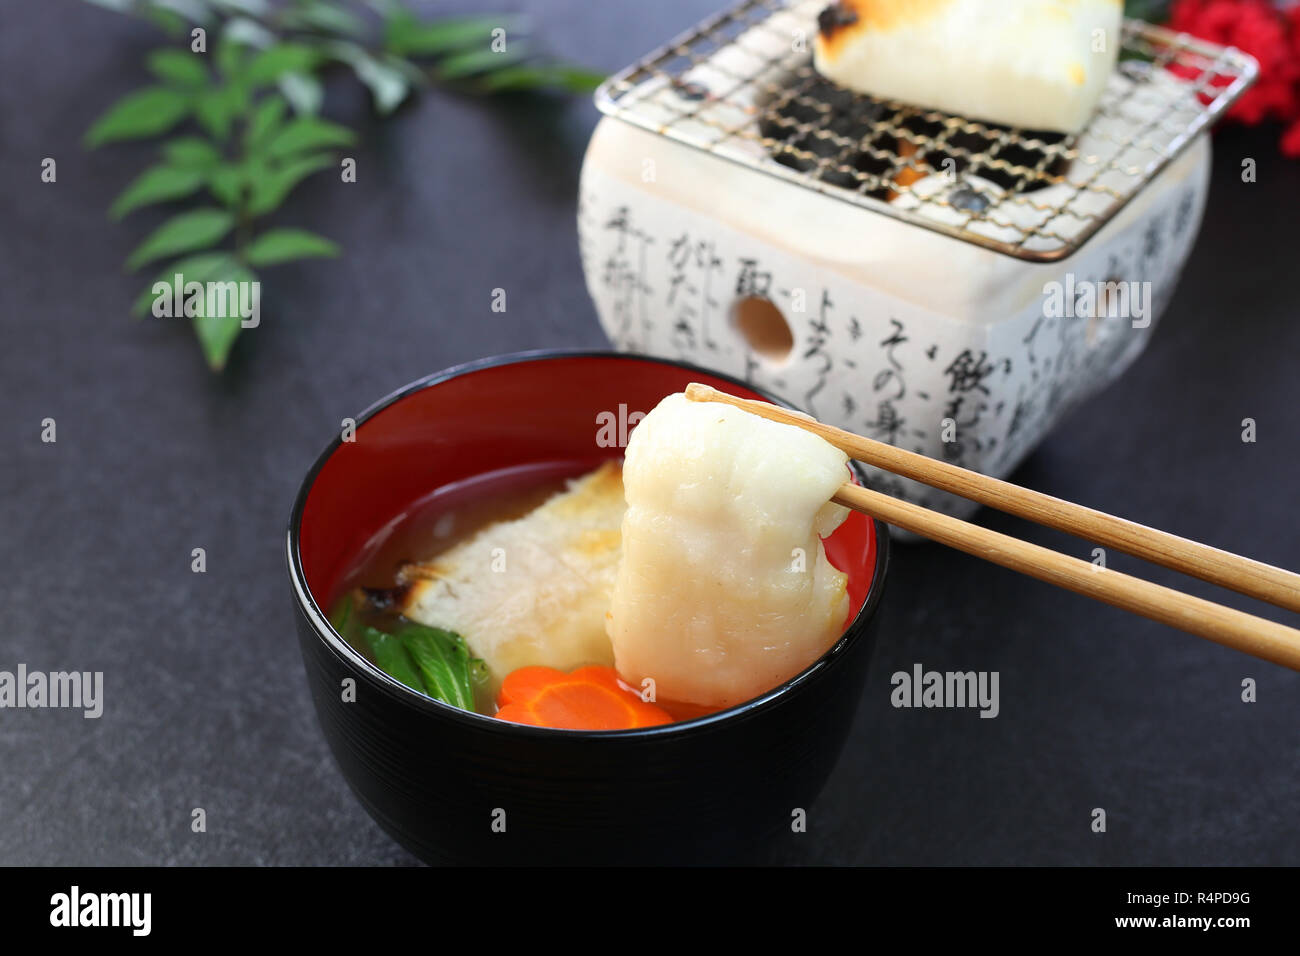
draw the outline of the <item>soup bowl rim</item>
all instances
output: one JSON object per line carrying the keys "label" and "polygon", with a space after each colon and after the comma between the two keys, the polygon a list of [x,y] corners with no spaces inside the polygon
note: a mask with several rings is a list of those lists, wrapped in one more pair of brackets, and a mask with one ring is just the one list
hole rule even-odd
{"label": "soup bowl rim", "polygon": [[[580,730],[519,724],[468,711],[418,692],[396,680],[364,657],[335,630],[307,583],[299,545],[303,515],[307,501],[324,466],[343,443],[342,434],[336,435],[316,458],[299,487],[290,516],[286,539],[288,572],[296,604],[317,637],[340,661],[391,697],[430,716],[470,723],[476,730],[519,737],[628,739],[672,737],[705,730],[771,709],[801,687],[819,679],[845,657],[855,641],[866,640],[884,589],[891,540],[886,525],[873,517],[874,568],[864,603],[831,647],[800,673],[758,696],[725,709],[694,718],[647,727],[615,730]],[[375,402],[354,418],[356,430],[379,413],[418,392],[468,374],[490,368],[557,359],[629,360],[664,365],[728,382],[783,407],[798,411],[797,407],[769,391],[728,374],[679,360],[639,353],[580,349],[541,349],[499,354],[458,364],[410,382]],[[851,459],[848,463],[859,483],[866,481],[860,465]]]}

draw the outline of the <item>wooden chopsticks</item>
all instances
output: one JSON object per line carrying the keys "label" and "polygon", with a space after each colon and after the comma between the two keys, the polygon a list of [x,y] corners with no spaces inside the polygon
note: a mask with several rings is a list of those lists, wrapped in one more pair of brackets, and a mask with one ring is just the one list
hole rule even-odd
{"label": "wooden chopsticks", "polygon": [[[722,402],[763,417],[811,431],[854,458],[899,475],[1222,586],[1292,611],[1300,611],[1300,575],[1024,488],[818,422],[811,417],[764,402],[742,399],[695,382],[685,390],[689,400]],[[901,528],[1025,574],[1282,665],[1300,671],[1300,630],[1258,617],[1063,554],[846,482],[834,497],[837,502]]]}

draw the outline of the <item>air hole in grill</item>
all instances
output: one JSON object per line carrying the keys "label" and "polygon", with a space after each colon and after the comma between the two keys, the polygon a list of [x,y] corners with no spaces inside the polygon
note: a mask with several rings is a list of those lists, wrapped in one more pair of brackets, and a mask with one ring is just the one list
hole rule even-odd
{"label": "air hole in grill", "polygon": [[732,310],[732,324],[753,351],[773,362],[781,362],[788,358],[794,346],[794,337],[788,322],[778,307],[764,296],[752,295],[736,300]]}

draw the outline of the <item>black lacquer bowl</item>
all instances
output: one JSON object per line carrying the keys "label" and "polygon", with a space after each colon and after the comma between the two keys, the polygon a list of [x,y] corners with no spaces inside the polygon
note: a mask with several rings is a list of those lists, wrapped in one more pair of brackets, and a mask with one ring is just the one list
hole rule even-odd
{"label": "black lacquer bowl", "polygon": [[665,396],[696,380],[744,397],[776,400],[733,379],[680,363],[623,354],[546,352],[499,357],[450,369],[412,384],[374,406],[358,419],[354,441],[333,441],[308,473],[295,503],[287,536],[288,567],[304,661],[319,722],[345,777],[365,808],[396,840],[426,861],[475,864],[664,863],[737,863],[760,858],[767,841],[813,803],[840,754],[861,695],[873,641],[871,632],[886,573],[888,537],[883,527],[854,512],[827,542],[827,554],[849,577],[851,620],[844,635],[826,654],[793,680],[748,703],[702,718],[640,730],[588,732],[528,727],[468,713],[415,693],[380,671],[333,630],[324,612],[359,554],[415,502],[436,488],[505,467],[537,462],[591,461],[621,456],[621,447],[599,447],[596,415],[647,411]]}

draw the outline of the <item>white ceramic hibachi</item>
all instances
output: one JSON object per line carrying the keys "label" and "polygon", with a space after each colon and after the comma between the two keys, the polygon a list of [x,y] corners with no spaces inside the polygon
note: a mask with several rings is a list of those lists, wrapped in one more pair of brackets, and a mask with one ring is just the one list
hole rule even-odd
{"label": "white ceramic hibachi", "polygon": [[[1075,143],[1077,156],[1061,182],[1018,195],[976,175],[936,171],[892,195],[885,213],[773,162],[770,141],[752,129],[783,72],[807,77],[807,58],[796,37],[814,27],[820,0],[809,0],[765,17],[672,77],[645,68],[621,85],[591,139],[582,173],[579,220],[582,261],[601,324],[617,348],[692,362],[745,378],[835,425],[995,476],[1008,475],[1068,410],[1123,372],[1142,350],[1169,300],[1196,234],[1206,199],[1209,165],[1206,103],[1175,73],[1137,62],[1114,71],[1099,114]],[[870,477],[882,490],[960,516],[973,504],[877,470]],[[1069,236],[1071,209],[1102,224],[1067,254],[1053,258],[1054,237]],[[752,76],[759,61],[766,80],[718,94],[736,76]],[[1029,235],[1020,256],[997,246]],[[973,218],[963,212],[973,195],[983,215]]]}

